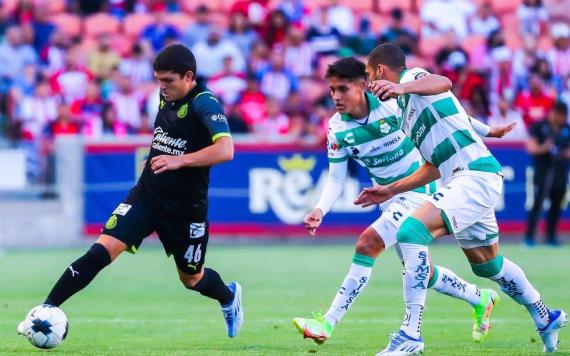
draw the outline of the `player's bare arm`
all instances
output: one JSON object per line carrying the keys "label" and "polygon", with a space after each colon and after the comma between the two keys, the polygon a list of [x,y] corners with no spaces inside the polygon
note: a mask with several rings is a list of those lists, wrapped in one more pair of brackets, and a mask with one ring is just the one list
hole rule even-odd
{"label": "player's bare arm", "polygon": [[175,170],[186,167],[197,167],[210,166],[232,160],[234,153],[233,141],[232,141],[231,137],[220,137],[210,146],[198,151],[179,156],[165,155],[156,156],[151,159],[151,169],[155,174],[159,174],[169,170]]}
{"label": "player's bare arm", "polygon": [[314,236],[318,227],[320,226],[323,220],[323,213],[320,208],[316,208],[304,218],[304,221],[305,227],[311,236]]}
{"label": "player's bare arm", "polygon": [[369,86],[372,93],[382,100],[386,100],[389,98],[396,98],[401,95],[410,94],[416,94],[425,96],[441,94],[450,90],[452,86],[451,81],[446,77],[434,74],[429,74],[411,82],[398,84],[385,80],[380,80],[372,82]]}

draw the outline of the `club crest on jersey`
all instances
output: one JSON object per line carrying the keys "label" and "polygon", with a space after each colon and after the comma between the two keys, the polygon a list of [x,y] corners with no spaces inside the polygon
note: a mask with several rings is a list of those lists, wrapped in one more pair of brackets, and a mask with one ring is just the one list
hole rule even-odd
{"label": "club crest on jersey", "polygon": [[380,121],[380,131],[384,134],[386,134],[390,132],[390,125],[383,119],[381,120]]}
{"label": "club crest on jersey", "polygon": [[110,230],[116,227],[117,223],[117,216],[113,214],[108,220],[105,225],[105,228],[109,230]]}
{"label": "club crest on jersey", "polygon": [[188,110],[188,105],[186,102],[185,104],[181,106],[177,112],[177,116],[178,118],[182,118],[186,117]]}

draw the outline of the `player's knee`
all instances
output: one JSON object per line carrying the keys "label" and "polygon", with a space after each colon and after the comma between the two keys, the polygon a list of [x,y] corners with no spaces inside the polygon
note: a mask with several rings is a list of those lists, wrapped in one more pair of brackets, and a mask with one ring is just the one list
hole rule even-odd
{"label": "player's knee", "polygon": [[502,268],[503,264],[503,259],[502,255],[498,255],[493,259],[482,264],[477,264],[471,263],[471,267],[475,275],[480,277],[487,278],[495,276],[499,274]]}
{"label": "player's knee", "polygon": [[382,239],[374,230],[374,234],[368,230],[362,233],[357,242],[355,246],[355,251],[357,254],[364,255],[375,258],[386,248]]}
{"label": "player's knee", "polygon": [[403,222],[399,229],[397,233],[397,241],[400,243],[405,243],[412,244],[423,245],[427,246],[433,239],[433,237],[425,225],[420,221],[414,217],[410,216]]}
{"label": "player's knee", "polygon": [[127,245],[123,242],[114,237],[107,235],[102,234],[95,243],[102,246],[106,250],[110,258],[112,262],[123,252],[127,249]]}

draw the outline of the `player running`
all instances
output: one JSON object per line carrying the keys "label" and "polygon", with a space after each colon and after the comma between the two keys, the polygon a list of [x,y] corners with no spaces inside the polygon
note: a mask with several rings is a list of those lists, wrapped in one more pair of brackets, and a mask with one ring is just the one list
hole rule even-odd
{"label": "player running", "polygon": [[[412,142],[400,129],[397,117],[397,105],[395,100],[381,102],[371,94],[366,92],[366,79],[365,64],[354,58],[344,58],[330,65],[326,74],[337,112],[329,121],[328,142],[329,176],[316,207],[305,219],[305,226],[311,235],[315,234],[324,217],[342,193],[347,172],[347,159],[352,158],[368,171],[374,183],[385,185],[411,174],[425,162]],[[325,316],[313,319],[295,318],[293,323],[300,333],[318,343],[322,343],[331,337],[334,329],[368,283],[375,260],[383,251],[396,243],[396,233],[403,221],[417,208],[425,202],[431,190],[435,190],[435,182],[427,186],[419,186],[412,191],[402,193],[381,204],[382,215],[360,235],[356,245],[351,267]],[[491,309],[498,300],[497,292],[487,289],[479,289],[474,285],[466,282],[449,269],[435,265],[429,272],[428,286],[440,293],[466,301],[473,307],[474,324],[472,335],[476,342],[482,341],[488,332]],[[450,85],[446,77],[435,77],[442,92],[448,90]],[[500,138],[513,127],[506,126],[494,130],[491,134]],[[488,126],[480,124],[483,129],[489,134]]]}
{"label": "player running", "polygon": [[241,305],[242,289],[236,281],[226,285],[216,271],[210,268],[203,268],[209,236],[209,225],[207,220],[209,172],[212,165],[231,160],[233,156],[233,145],[227,121],[220,103],[204,86],[196,83],[196,61],[191,51],[182,45],[172,45],[163,49],[157,56],[153,64],[154,74],[160,85],[160,106],[156,117],[150,153],[141,176],[122,203],[114,210],[98,239],[84,255],[69,265],[46,298],[45,304],[59,306],[90,283],[98,273],[125,251],[134,253],[145,237],[156,231],[167,255],[173,255],[179,277],[185,287],[219,302],[226,322],[228,337],[235,337],[240,330],[243,320],[243,310]]}
{"label": "player running", "polygon": [[413,355],[424,350],[424,344],[421,334],[421,324],[429,281],[427,276],[431,266],[427,247],[433,239],[452,233],[463,250],[475,274],[495,281],[505,293],[528,310],[544,344],[544,352],[553,352],[557,350],[559,333],[566,321],[567,315],[564,311],[550,309],[544,304],[539,293],[528,280],[521,268],[497,252],[499,233],[494,210],[503,189],[503,178],[500,165],[474,131],[462,106],[451,92],[440,93],[432,84],[432,75],[420,68],[406,69],[404,54],[398,46],[388,43],[379,46],[373,50],[368,59],[367,72],[374,81],[370,86],[375,95],[382,99],[396,98],[401,111],[401,127],[427,162],[416,172],[395,182],[388,182],[362,191],[355,203],[364,206],[388,202],[395,196],[418,188],[441,177],[442,186],[417,210],[403,222],[397,234],[397,238],[404,258],[404,300],[406,307],[404,320],[398,333],[393,334],[388,346],[377,355]]}

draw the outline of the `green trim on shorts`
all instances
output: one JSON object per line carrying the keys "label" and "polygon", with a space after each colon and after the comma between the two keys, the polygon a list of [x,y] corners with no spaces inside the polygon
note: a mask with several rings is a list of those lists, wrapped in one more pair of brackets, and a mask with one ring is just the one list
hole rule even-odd
{"label": "green trim on shorts", "polygon": [[407,243],[419,245],[427,246],[433,241],[433,237],[429,231],[422,222],[415,218],[410,215],[403,223],[397,233],[397,239],[399,243]]}
{"label": "green trim on shorts", "polygon": [[486,240],[490,240],[498,237],[499,235],[499,233],[495,233],[491,234],[487,234],[486,236]]}
{"label": "green trim on shorts", "polygon": [[375,260],[374,258],[364,255],[356,253],[353,256],[352,263],[362,266],[367,267],[373,267]]}
{"label": "green trim on shorts", "polygon": [[449,233],[453,233],[453,230],[450,221],[447,216],[447,215],[444,210],[441,210],[441,216],[444,222]]}
{"label": "green trim on shorts", "polygon": [[438,278],[438,274],[439,274],[437,266],[434,266],[434,272],[432,278],[429,280],[428,285],[427,287],[430,288],[434,285]]}
{"label": "green trim on shorts", "polygon": [[479,264],[471,264],[471,267],[475,275],[487,278],[495,276],[500,273],[503,265],[503,256],[499,254],[496,258],[487,262]]}
{"label": "green trim on shorts", "polygon": [[127,247],[126,252],[133,254],[136,254],[138,250],[136,246],[132,245]]}

